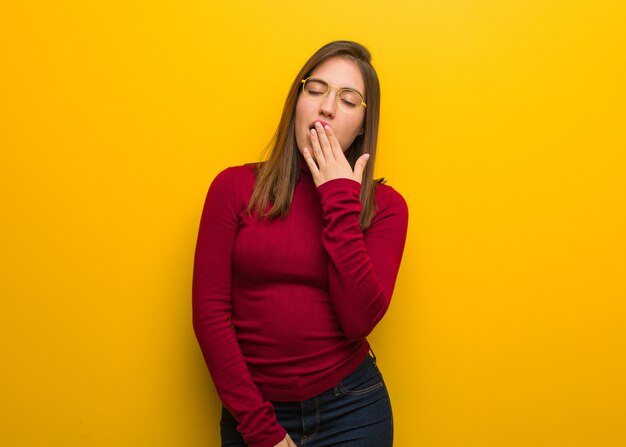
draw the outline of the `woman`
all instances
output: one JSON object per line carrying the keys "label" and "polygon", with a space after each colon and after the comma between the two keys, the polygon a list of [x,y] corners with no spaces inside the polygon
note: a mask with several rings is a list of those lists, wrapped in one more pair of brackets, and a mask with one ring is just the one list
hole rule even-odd
{"label": "woman", "polygon": [[408,214],[406,203],[398,192],[373,177],[379,114],[379,83],[366,48],[354,42],[336,40],[321,48],[306,62],[291,87],[267,162],[231,167],[219,173],[209,188],[200,223],[194,263],[193,290],[193,324],[202,352],[223,405],[221,425],[222,446],[279,447],[366,446],[391,447],[394,427],[388,393],[366,338],[386,312],[390,302],[405,243]]}

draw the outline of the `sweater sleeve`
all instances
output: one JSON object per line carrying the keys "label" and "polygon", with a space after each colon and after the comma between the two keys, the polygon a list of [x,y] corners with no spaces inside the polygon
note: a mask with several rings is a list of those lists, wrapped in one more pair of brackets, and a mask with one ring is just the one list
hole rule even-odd
{"label": "sweater sleeve", "polygon": [[192,294],[193,327],[204,358],[222,403],[239,423],[238,429],[250,447],[272,447],[285,437],[286,431],[277,421],[272,404],[263,399],[249,372],[230,321],[231,309],[232,253],[238,227],[240,205],[238,200],[237,187],[233,174],[233,168],[228,168],[218,174],[212,183],[207,194],[200,222],[194,260]]}
{"label": "sweater sleeve", "polygon": [[390,187],[377,196],[378,211],[364,235],[360,227],[359,216],[362,206],[360,199],[361,184],[355,180],[344,178],[337,178],[319,185],[318,192],[320,196],[324,221],[322,240],[329,257],[328,271],[330,296],[340,324],[346,337],[350,339],[360,339],[366,337],[385,314],[389,306],[398,272],[405,244],[408,222],[408,207],[403,197]]}

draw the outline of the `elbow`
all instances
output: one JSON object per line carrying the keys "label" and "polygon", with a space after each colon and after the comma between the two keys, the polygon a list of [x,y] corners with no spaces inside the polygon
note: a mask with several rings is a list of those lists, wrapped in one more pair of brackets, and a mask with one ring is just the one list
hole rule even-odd
{"label": "elbow", "polygon": [[351,340],[359,340],[364,339],[371,333],[375,326],[358,325],[352,325],[348,327],[343,327],[343,332],[346,339]]}
{"label": "elbow", "polygon": [[378,300],[379,305],[375,305],[363,312],[349,312],[340,322],[344,336],[349,340],[358,340],[365,339],[373,330],[386,313],[388,306],[385,299]]}
{"label": "elbow", "polygon": [[226,302],[211,300],[209,303],[207,299],[200,299],[200,294],[195,294],[192,301],[191,318],[192,327],[196,337],[201,337],[208,333],[211,333],[224,325],[230,325],[230,307]]}

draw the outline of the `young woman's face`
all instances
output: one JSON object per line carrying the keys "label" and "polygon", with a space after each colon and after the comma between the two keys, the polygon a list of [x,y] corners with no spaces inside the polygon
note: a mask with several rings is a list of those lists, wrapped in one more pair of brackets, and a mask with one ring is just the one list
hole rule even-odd
{"label": "young woman's face", "polygon": [[[314,125],[315,121],[319,120],[329,124],[334,131],[344,153],[349,148],[356,136],[363,133],[365,108],[361,106],[353,114],[348,114],[339,109],[336,101],[337,89],[331,88],[327,95],[320,100],[316,101],[310,99],[301,91],[296,104],[295,125],[295,132],[297,145],[301,155],[305,146],[312,152],[310,130]],[[314,69],[310,76],[324,80],[330,85],[340,88],[350,88],[358,91],[364,96],[364,81],[358,66],[353,62],[340,57],[333,57],[323,62]]]}

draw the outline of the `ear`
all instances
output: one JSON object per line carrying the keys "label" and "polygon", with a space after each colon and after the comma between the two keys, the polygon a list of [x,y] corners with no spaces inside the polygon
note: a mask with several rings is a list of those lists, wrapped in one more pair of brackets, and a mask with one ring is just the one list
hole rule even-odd
{"label": "ear", "polygon": [[357,136],[359,136],[363,134],[364,134],[364,127],[362,127],[357,134]]}

